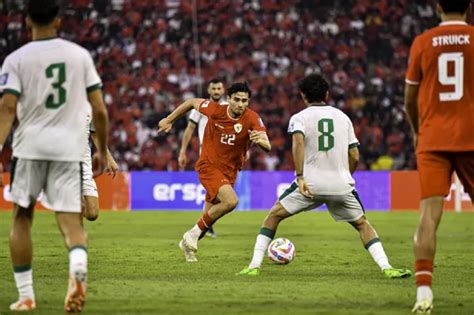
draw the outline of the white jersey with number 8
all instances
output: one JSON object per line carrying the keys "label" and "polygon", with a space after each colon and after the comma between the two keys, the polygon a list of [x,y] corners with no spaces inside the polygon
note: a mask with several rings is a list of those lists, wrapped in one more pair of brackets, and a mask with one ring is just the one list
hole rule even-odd
{"label": "white jersey with number 8", "polygon": [[0,77],[0,92],[15,94],[20,98],[17,107],[17,116],[19,124],[14,134],[13,143],[13,153],[15,157],[26,159],[39,160],[68,161],[82,161],[87,143],[85,131],[88,127],[86,118],[91,112],[91,108],[88,102],[87,93],[101,87],[101,81],[98,75],[91,57],[87,50],[74,43],[58,38],[44,40],[32,41],[12,53],[5,59]]}
{"label": "white jersey with number 8", "polygon": [[291,134],[298,133],[302,133],[305,138],[304,167],[304,178],[308,185],[311,191],[315,195],[343,195],[353,191],[355,182],[349,170],[348,152],[349,148],[359,145],[355,135],[352,123],[348,117],[340,110],[330,106],[317,106],[311,106],[292,116],[290,120],[288,132]]}

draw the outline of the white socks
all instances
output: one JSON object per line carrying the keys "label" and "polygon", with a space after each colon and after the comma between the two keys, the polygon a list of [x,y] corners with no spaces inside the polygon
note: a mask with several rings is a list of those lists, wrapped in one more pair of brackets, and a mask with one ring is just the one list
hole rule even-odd
{"label": "white socks", "polygon": [[199,237],[203,231],[202,232],[198,225],[199,224],[195,224],[192,229],[189,230],[189,232],[193,238],[199,238]]}
{"label": "white socks", "polygon": [[81,246],[73,246],[70,250],[69,255],[70,263],[69,268],[70,274],[74,274],[77,271],[83,272],[87,272],[87,259],[88,257],[87,252],[85,247]]}
{"label": "white socks", "polygon": [[373,259],[381,269],[382,271],[386,269],[392,268],[393,267],[389,264],[387,256],[384,251],[382,244],[380,241],[378,241],[370,245],[367,250],[368,250]]}
{"label": "white socks", "polygon": [[14,276],[16,285],[19,293],[19,300],[30,299],[35,300],[35,294],[34,296],[33,286],[32,269],[30,268],[29,270],[20,272],[14,272]]}
{"label": "white socks", "polygon": [[430,286],[420,286],[418,287],[417,288],[417,301],[427,300],[431,302],[432,302],[433,298],[433,294]]}
{"label": "white socks", "polygon": [[249,264],[249,268],[260,268],[261,265],[267,249],[269,245],[272,240],[270,237],[260,234],[259,234],[256,239],[256,243],[255,244],[253,257],[251,263]]}

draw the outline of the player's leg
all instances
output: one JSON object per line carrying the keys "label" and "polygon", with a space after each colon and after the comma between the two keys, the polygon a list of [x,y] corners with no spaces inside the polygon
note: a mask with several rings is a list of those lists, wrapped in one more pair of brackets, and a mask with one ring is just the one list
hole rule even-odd
{"label": "player's leg", "polygon": [[[213,198],[206,195],[206,201],[210,203],[214,200],[218,200],[218,202],[212,205],[207,212],[204,212],[192,229],[188,231],[182,236],[186,247],[190,248],[196,251],[199,237],[202,233],[207,231],[209,227],[213,225],[217,220],[234,209],[238,203],[238,198],[234,190],[230,184],[221,185],[217,190],[217,196]],[[208,189],[206,194],[210,194]]]}
{"label": "player's leg", "polygon": [[66,245],[69,251],[69,285],[65,300],[65,309],[69,312],[79,312],[83,310],[85,302],[87,275],[87,263],[86,234],[81,222],[82,215],[81,210],[81,187],[82,175],[79,162],[50,162],[47,182],[43,200],[43,204],[48,208],[56,212],[56,219]]}
{"label": "player's leg", "polygon": [[85,156],[84,161],[81,165],[82,181],[83,208],[83,213],[85,218],[90,221],[94,221],[98,218],[99,211],[98,192],[96,183],[93,178],[92,163],[90,147]]}
{"label": "player's leg", "polygon": [[10,309],[15,311],[32,310],[36,307],[35,302],[35,296],[33,288],[32,267],[32,249],[31,228],[33,220],[33,207],[23,208],[16,204],[15,203],[13,213],[13,221],[10,234],[10,252],[13,265],[15,282],[19,293],[19,298],[17,302],[13,303],[10,307]]}
{"label": "player's leg", "polygon": [[33,288],[32,265],[32,248],[31,229],[33,218],[33,211],[36,200],[43,186],[45,176],[47,168],[47,162],[18,159],[14,158],[12,161],[11,182],[11,193],[14,204],[13,215],[13,220],[10,235],[10,249],[14,273],[15,282],[19,293],[19,297],[18,301],[10,305],[10,309],[14,311],[23,311],[35,309],[35,296]]}
{"label": "player's leg", "polygon": [[69,286],[65,301],[65,309],[69,312],[78,312],[82,311],[85,303],[87,276],[87,264],[88,260],[87,249],[87,238],[86,233],[81,223],[81,213],[56,212],[56,217],[58,225],[64,238],[65,244],[69,251]]}
{"label": "player's leg", "polygon": [[[214,230],[213,226],[209,226],[207,231],[202,233],[199,238],[199,239],[203,238],[206,234],[214,238],[218,235],[216,233]],[[208,212],[213,205],[214,204],[205,201],[204,204],[203,209],[203,213],[204,213]]]}
{"label": "player's leg", "polygon": [[322,204],[317,199],[311,200],[301,195],[297,189],[297,184],[293,183],[280,197],[276,202],[264,220],[259,233],[256,239],[252,260],[248,266],[238,273],[238,275],[258,275],[260,272],[260,268],[266,253],[268,247],[275,235],[279,224],[283,220],[299,212],[315,208]]}
{"label": "player's leg", "polygon": [[83,201],[82,199],[83,205],[83,216],[87,218],[86,219],[90,221],[94,221],[98,218],[99,210],[99,204],[98,197],[95,196],[83,195]]}
{"label": "player's leg", "polygon": [[453,168],[449,154],[443,153],[427,152],[417,153],[417,162],[420,179],[421,192],[420,213],[420,217],[414,238],[415,267],[416,269],[417,301],[412,312],[430,312],[433,306],[433,294],[431,289],[433,270],[433,265],[436,248],[436,232],[442,216],[444,197],[448,192],[451,185],[451,177],[453,172]]}
{"label": "player's leg", "polygon": [[405,278],[411,276],[411,271],[406,269],[397,269],[392,267],[384,250],[382,243],[379,238],[376,231],[369,222],[365,215],[365,211],[357,192],[355,190],[347,195],[335,196],[327,196],[327,203],[331,216],[337,221],[348,222],[358,231],[363,244],[375,262],[386,276],[390,278]]}
{"label": "player's leg", "polygon": [[256,239],[252,259],[248,267],[243,269],[242,271],[237,274],[242,275],[258,275],[260,272],[260,268],[266,253],[268,247],[275,235],[279,224],[281,221],[293,215],[287,211],[282,205],[279,201],[276,201],[272,208],[264,220]]}

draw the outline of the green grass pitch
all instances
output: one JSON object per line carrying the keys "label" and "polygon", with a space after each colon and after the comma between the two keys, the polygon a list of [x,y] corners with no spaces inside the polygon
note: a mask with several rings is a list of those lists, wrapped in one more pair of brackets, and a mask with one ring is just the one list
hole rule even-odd
{"label": "green grass pitch", "polygon": [[[102,212],[97,222],[86,222],[89,238],[89,276],[88,297],[84,314],[321,314],[408,314],[415,300],[414,279],[393,280],[385,279],[361,244],[357,233],[347,224],[334,222],[326,212],[312,212],[298,215],[282,223],[276,236],[285,236],[294,242],[297,254],[294,262],[285,266],[276,266],[266,259],[260,276],[251,278],[234,275],[248,263],[252,253],[255,237],[266,212],[234,212],[216,223],[217,239],[207,238],[199,243],[198,264],[187,264],[177,246],[180,237],[198,218],[198,212]],[[435,266],[434,289],[436,314],[474,314],[473,288],[474,228],[474,213],[445,213],[438,234],[438,251]],[[32,314],[63,314],[63,300],[67,285],[68,258],[52,213],[37,212],[33,229],[34,247],[34,281],[38,309]],[[418,216],[415,212],[405,213],[368,213],[368,217],[379,233],[393,266],[413,267],[412,239]],[[9,314],[8,305],[16,299],[17,294],[12,275],[8,247],[8,235],[11,213],[0,212],[0,314]]]}

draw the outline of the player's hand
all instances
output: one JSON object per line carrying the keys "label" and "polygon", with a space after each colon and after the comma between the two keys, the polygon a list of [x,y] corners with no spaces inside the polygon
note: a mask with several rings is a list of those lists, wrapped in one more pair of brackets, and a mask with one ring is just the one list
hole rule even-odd
{"label": "player's hand", "polygon": [[302,177],[298,177],[297,179],[297,183],[299,188],[300,193],[304,196],[312,199],[314,196],[309,189],[308,185]]}
{"label": "player's hand", "polygon": [[168,118],[165,118],[161,120],[160,121],[158,124],[158,133],[164,132],[167,133],[171,130],[172,126],[172,124]]}
{"label": "player's hand", "polygon": [[178,160],[179,168],[181,171],[185,170],[187,164],[187,160],[186,153],[184,152],[180,152],[179,155]]}
{"label": "player's hand", "polygon": [[100,153],[101,152],[97,152],[93,155],[92,160],[93,172],[93,176],[94,178],[100,175],[104,172],[104,170],[107,165],[107,161],[106,154]]}
{"label": "player's hand", "polygon": [[259,144],[260,141],[265,139],[264,138],[265,132],[263,131],[258,131],[250,130],[249,132],[249,136],[251,141],[256,144]]}
{"label": "player's hand", "polygon": [[108,155],[107,158],[107,168],[104,170],[108,173],[106,174],[113,177],[114,179],[118,170],[118,165],[112,156]]}

